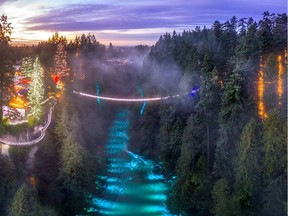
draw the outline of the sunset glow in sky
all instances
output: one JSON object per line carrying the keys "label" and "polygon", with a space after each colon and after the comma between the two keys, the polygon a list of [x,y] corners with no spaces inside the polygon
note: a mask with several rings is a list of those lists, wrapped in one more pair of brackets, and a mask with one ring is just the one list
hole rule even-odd
{"label": "sunset glow in sky", "polygon": [[285,13],[287,9],[286,0],[198,0],[146,0],[142,1],[134,0],[53,0],[46,1],[32,0],[0,0],[0,13],[8,15],[8,21],[12,23],[13,28],[12,40],[13,44],[25,43],[26,44],[36,43],[42,40],[47,40],[55,32],[64,35],[69,39],[74,39],[76,35],[94,33],[98,41],[105,44],[109,44],[110,40],[114,45],[130,45],[145,44],[152,45],[157,41],[160,35],[175,30],[180,34],[184,29],[191,30],[198,26],[209,26],[216,20],[223,22],[231,18],[234,14],[237,18],[248,17],[252,17],[257,21],[261,18],[261,14],[265,11],[276,13]]}

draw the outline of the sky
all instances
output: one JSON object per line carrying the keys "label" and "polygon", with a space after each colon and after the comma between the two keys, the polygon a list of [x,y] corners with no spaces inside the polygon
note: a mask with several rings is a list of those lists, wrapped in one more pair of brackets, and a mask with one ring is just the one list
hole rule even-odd
{"label": "sky", "polygon": [[257,21],[261,18],[264,11],[268,11],[272,13],[287,13],[287,4],[286,0],[81,0],[48,0],[44,1],[34,0],[0,0],[0,13],[7,15],[9,22],[12,22],[13,29],[11,37],[13,44],[36,44],[40,41],[47,40],[56,32],[67,37],[68,41],[74,39],[76,35],[89,34],[87,33],[95,34],[97,40],[106,45],[112,42],[113,45],[119,46],[128,45],[132,46],[142,44],[153,45],[159,39],[160,35],[176,30],[177,34],[186,30],[192,30],[197,26],[203,27],[204,26],[210,27],[216,19],[223,23],[234,15],[238,18],[247,17],[252,17]]}

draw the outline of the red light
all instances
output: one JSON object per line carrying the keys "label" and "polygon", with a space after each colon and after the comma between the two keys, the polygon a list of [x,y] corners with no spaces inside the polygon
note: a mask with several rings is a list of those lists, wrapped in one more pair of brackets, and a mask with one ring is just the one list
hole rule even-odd
{"label": "red light", "polygon": [[56,84],[57,84],[59,80],[59,75],[54,75],[53,77],[55,85]]}

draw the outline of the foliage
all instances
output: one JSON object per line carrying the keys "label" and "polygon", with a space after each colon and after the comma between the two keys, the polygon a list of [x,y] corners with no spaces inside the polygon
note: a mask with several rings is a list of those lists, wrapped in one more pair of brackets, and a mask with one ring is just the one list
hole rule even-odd
{"label": "foliage", "polygon": [[236,173],[235,190],[236,192],[235,197],[237,208],[237,215],[254,215],[256,210],[259,205],[259,194],[261,187],[261,176],[262,172],[260,164],[260,146],[261,141],[259,135],[259,129],[257,129],[257,124],[255,120],[251,119],[246,125],[243,130],[241,135],[240,142],[238,149],[238,156],[236,168]]}
{"label": "foliage", "polygon": [[219,179],[219,180],[215,182],[212,192],[212,195],[214,203],[214,207],[213,212],[215,215],[216,216],[228,216],[232,215],[232,211],[233,211],[231,204],[232,206],[231,199],[231,194],[229,186],[229,183],[224,179]]}
{"label": "foliage", "polygon": [[66,55],[65,45],[65,41],[61,40],[59,40],[57,47],[57,48],[55,56],[55,74],[59,75],[64,76],[68,75],[69,70],[67,66]]}
{"label": "foliage", "polygon": [[18,216],[54,216],[58,214],[53,210],[49,208],[43,207],[38,203],[36,191],[35,190],[25,183],[23,183],[19,188],[14,195],[9,212],[9,215],[13,216],[17,215]]}
{"label": "foliage", "polygon": [[[47,133],[42,144],[40,145],[36,155],[35,156],[35,160],[33,170],[34,176],[36,180],[36,185],[37,191],[39,195],[39,200],[42,204],[47,205],[57,206],[61,205],[61,201],[62,195],[60,192],[60,188],[57,184],[57,177],[59,173],[59,146],[51,134],[52,133]],[[42,168],[45,167],[45,169]]]}
{"label": "foliage", "polygon": [[272,215],[279,216],[286,215],[287,213],[287,176],[283,175],[280,175],[269,183],[269,185],[264,189],[263,194],[264,207],[262,211],[262,215]]}
{"label": "foliage", "polygon": [[12,161],[8,157],[4,156],[1,155],[0,158],[0,210],[2,213],[6,212],[5,200],[6,201],[8,200],[6,199],[12,195],[13,187],[15,183],[16,179],[15,171],[15,167]]}
{"label": "foliage", "polygon": [[60,210],[62,215],[69,215],[81,212],[87,201],[86,194],[95,192],[95,186],[94,182],[95,174],[95,160],[83,146],[84,142],[81,138],[83,136],[80,129],[80,122],[74,110],[69,110],[72,115],[70,118],[69,114],[65,105],[56,124],[54,132],[56,134],[55,141],[60,145],[59,152],[59,166],[58,182],[63,199],[61,201],[63,205]]}
{"label": "foliage", "polygon": [[7,105],[9,100],[11,96],[8,92],[12,90],[10,90],[10,85],[12,82],[13,75],[12,74],[12,64],[11,57],[10,36],[12,32],[13,27],[12,29],[11,23],[8,22],[8,19],[6,15],[1,15],[0,22],[0,102],[1,106],[0,107],[0,128],[2,127],[3,113],[2,105]]}
{"label": "foliage", "polygon": [[233,175],[233,164],[230,162],[234,161],[236,153],[236,142],[240,132],[242,123],[239,114],[243,109],[243,100],[241,96],[242,91],[242,87],[241,83],[242,79],[240,74],[235,70],[229,77],[224,87],[221,99],[221,104],[219,116],[219,126],[220,126],[218,139],[217,142],[215,154],[215,166],[221,177],[231,179]]}
{"label": "foliage", "polygon": [[37,57],[34,62],[33,67],[33,71],[31,75],[31,79],[32,81],[29,88],[28,95],[29,104],[31,108],[30,112],[33,117],[38,122],[43,114],[43,109],[41,104],[44,100],[44,92],[43,81],[44,83],[43,76],[43,68],[42,68],[38,57]]}
{"label": "foliage", "polygon": [[[154,104],[146,107],[144,115],[135,117],[131,122],[131,148],[142,155],[162,161],[164,170],[170,176],[176,174],[175,182],[170,192],[167,203],[172,213],[184,215],[275,215],[285,215],[287,204],[287,151],[287,117],[279,115],[287,108],[274,103],[278,68],[276,56],[284,56],[284,50],[287,50],[287,15],[264,12],[261,20],[257,22],[252,18],[232,18],[223,23],[215,21],[210,29],[197,27],[193,30],[184,31],[180,34],[175,32],[163,34],[150,50],[140,73],[135,76],[146,95],[171,94],[190,91],[191,87],[200,87],[200,91],[192,95],[161,104]],[[82,102],[78,106],[78,110],[71,105],[75,102],[68,100],[60,104],[55,123],[40,147],[32,172],[36,179],[35,188],[23,182],[26,176],[25,164],[29,149],[10,149],[11,160],[0,156],[0,208],[4,212],[10,196],[17,190],[13,197],[9,210],[10,215],[69,215],[82,214],[83,207],[87,205],[87,194],[95,193],[95,175],[98,164],[86,148],[97,138],[105,140],[105,136],[99,138],[98,132],[101,128],[95,133],[93,118],[84,117],[86,121],[79,121],[86,109],[78,112],[82,107]],[[49,40],[26,52],[9,46],[11,29],[6,16],[2,16],[0,24],[0,104],[7,104],[10,97],[6,97],[9,85],[12,81],[11,64],[17,52],[21,57],[39,55],[35,62],[29,97],[34,120],[40,119],[44,88],[51,84],[51,73],[54,67],[60,74],[66,67],[64,61],[67,53],[67,63],[71,68],[71,75],[85,72],[88,66],[93,68],[93,76],[75,76],[85,78],[85,83],[92,83],[95,90],[95,78],[99,79],[98,73],[94,74],[94,68],[87,63],[91,60],[103,60],[106,54],[105,46],[99,43],[93,34],[83,35],[68,43],[66,38],[56,33]],[[257,95],[255,85],[262,62],[267,87],[264,93],[271,92],[271,97],[264,101],[266,107],[275,108],[262,122],[256,114],[257,104]],[[106,55],[111,57],[124,57],[120,50],[110,44]],[[132,53],[144,55],[149,49],[145,46],[137,46]],[[93,130],[84,130],[83,122],[88,122]],[[282,98],[283,102],[288,99],[285,91]],[[127,76],[125,82],[130,82],[132,76]],[[24,68],[28,73],[29,63]],[[53,61],[57,52],[57,62]],[[91,114],[96,108],[91,106]],[[40,61],[44,69],[40,69]],[[108,127],[106,122],[103,127]],[[0,116],[2,122],[2,110]]]}
{"label": "foliage", "polygon": [[164,170],[168,173],[174,173],[175,171],[176,166],[175,161],[177,161],[180,155],[180,151],[182,143],[181,139],[184,127],[184,124],[182,119],[178,117],[176,120],[174,119],[176,110],[175,111],[175,106],[171,105],[163,105],[160,107],[161,117],[160,121],[161,123],[160,132],[161,158],[163,162],[164,160]]}
{"label": "foliage", "polygon": [[281,119],[278,111],[274,110],[269,113],[268,118],[264,122],[264,132],[263,136],[264,150],[264,174],[268,179],[272,179],[276,177],[285,173],[287,174],[287,156],[286,152],[287,146],[287,125],[285,121]]}
{"label": "foliage", "polygon": [[35,195],[26,184],[23,184],[17,191],[14,196],[12,201],[10,210],[9,215],[13,216],[16,215],[22,216],[35,215],[36,212],[35,199],[34,197]]}
{"label": "foliage", "polygon": [[[264,12],[261,20],[257,23],[252,17],[238,19],[234,17],[223,23],[215,21],[210,29],[197,27],[191,31],[183,31],[181,35],[175,32],[162,35],[150,51],[143,65],[142,85],[151,87],[144,89],[145,93],[155,93],[168,91],[171,95],[177,86],[183,87],[183,79],[191,89],[192,80],[201,79],[200,97],[195,97],[191,106],[181,103],[161,105],[159,114],[149,112],[134,123],[132,132],[141,130],[140,138],[146,140],[145,145],[153,139],[153,149],[161,148],[161,153],[165,171],[174,173],[176,163],[176,181],[167,201],[171,211],[176,214],[191,215],[210,215],[212,211],[216,215],[272,215],[271,209],[279,208],[275,214],[283,213],[287,200],[282,197],[282,193],[278,193],[277,199],[272,199],[273,193],[271,188],[275,187],[280,192],[280,186],[288,183],[284,181],[275,181],[281,176],[287,176],[286,135],[287,128],[285,124],[286,116],[281,116],[272,112],[264,122],[259,122],[259,118],[256,113],[257,107],[257,90],[254,86],[258,79],[260,57],[265,77],[265,96],[269,95],[264,101],[266,107],[270,108],[279,107],[281,114],[285,108],[278,105],[275,98],[277,74],[279,69],[276,56],[284,56],[284,52],[287,48],[287,15]],[[170,75],[168,68],[180,68],[180,79],[171,78],[176,72]],[[153,115],[159,115],[160,121],[151,121]],[[266,200],[260,193],[264,192],[270,198]],[[159,82],[153,83],[156,74]],[[158,135],[160,130],[160,139],[155,139]],[[165,87],[160,83],[165,80]],[[166,82],[165,76],[169,76]],[[283,97],[285,101],[287,93]]]}

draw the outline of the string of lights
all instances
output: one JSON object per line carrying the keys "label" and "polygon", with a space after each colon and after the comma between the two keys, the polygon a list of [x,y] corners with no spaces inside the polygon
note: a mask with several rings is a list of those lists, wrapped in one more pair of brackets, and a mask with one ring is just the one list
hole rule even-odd
{"label": "string of lights", "polygon": [[200,91],[199,87],[198,89],[194,89],[190,92],[187,92],[183,94],[178,94],[170,96],[159,97],[141,98],[125,98],[111,97],[95,95],[85,93],[81,92],[73,91],[74,94],[77,94],[85,97],[89,97],[91,98],[104,100],[114,102],[125,102],[129,103],[133,102],[137,103],[137,102],[141,103],[146,101],[147,102],[159,101],[163,100],[167,100],[167,99],[179,97],[192,94],[191,95],[193,96],[196,92]]}
{"label": "string of lights", "polygon": [[39,128],[40,134],[40,136],[38,138],[28,141],[19,142],[11,141],[0,138],[0,143],[2,143],[6,145],[15,146],[29,146],[34,145],[42,141],[45,136],[46,131],[50,124],[52,120],[52,116],[54,108],[54,107],[56,104],[55,100],[54,99],[54,103],[50,108],[48,115],[47,121],[44,126]]}
{"label": "string of lights", "polygon": [[[10,120],[9,125],[15,125],[13,126],[18,125],[20,125],[26,123],[28,123],[28,119],[23,119],[25,120],[16,120],[15,122],[15,119],[12,123]],[[52,99],[54,100],[55,98],[52,96],[48,98],[47,99],[40,103],[40,105],[42,105],[46,103]]]}

